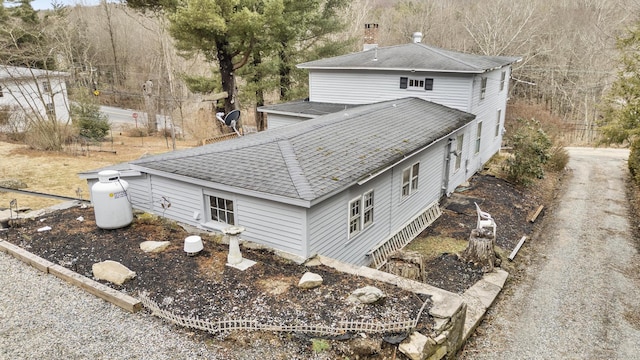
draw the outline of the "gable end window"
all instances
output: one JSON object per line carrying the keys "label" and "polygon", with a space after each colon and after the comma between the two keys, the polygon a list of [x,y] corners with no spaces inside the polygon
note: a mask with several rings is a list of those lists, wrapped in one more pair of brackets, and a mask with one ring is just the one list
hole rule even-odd
{"label": "gable end window", "polygon": [[402,175],[402,188],[401,193],[403,199],[408,196],[414,192],[418,189],[419,167],[419,163],[416,163],[411,166],[403,170]]}
{"label": "gable end window", "polygon": [[225,199],[220,197],[212,196],[207,196],[209,204],[209,219],[216,222],[232,225],[235,225],[234,205],[232,200]]}
{"label": "gable end window", "polygon": [[484,76],[481,80],[480,98],[481,100],[485,98],[486,94],[487,84],[487,78],[485,77]]}
{"label": "gable end window", "polygon": [[349,223],[348,234],[349,240],[373,224],[374,218],[374,193],[372,189],[362,195],[350,201],[348,206],[349,214]]}
{"label": "gable end window", "polygon": [[433,90],[434,79],[430,78],[418,78],[400,77],[400,89],[419,90],[426,90],[430,91]]}

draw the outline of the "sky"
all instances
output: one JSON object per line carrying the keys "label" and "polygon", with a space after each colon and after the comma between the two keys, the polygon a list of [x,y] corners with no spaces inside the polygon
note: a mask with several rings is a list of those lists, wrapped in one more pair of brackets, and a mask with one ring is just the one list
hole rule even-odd
{"label": "sky", "polygon": [[78,5],[82,5],[91,6],[99,4],[99,0],[36,0],[31,2],[32,7],[36,10],[52,9],[52,2],[61,3],[59,4],[73,6]]}

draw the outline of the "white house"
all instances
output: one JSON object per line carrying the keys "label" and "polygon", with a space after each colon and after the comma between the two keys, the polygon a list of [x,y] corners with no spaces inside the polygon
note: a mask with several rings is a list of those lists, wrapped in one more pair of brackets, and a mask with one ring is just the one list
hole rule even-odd
{"label": "white house", "polygon": [[69,73],[20,67],[6,66],[0,66],[0,106],[11,111],[13,116],[14,128],[20,130],[24,128],[25,121],[30,118],[45,119],[55,119],[63,124],[70,121],[69,110],[69,105],[65,80]]}
{"label": "white house", "polygon": [[[501,144],[512,64],[522,59],[518,57],[485,56],[456,52],[438,48],[421,43],[421,34],[415,33],[411,43],[386,47],[378,47],[374,44],[365,44],[365,51],[299,64],[298,67],[309,71],[309,100],[261,107],[259,111],[266,113],[269,129],[305,120],[353,106],[408,97],[417,97],[476,115],[475,126],[465,133],[460,146],[475,148],[472,155],[464,158],[467,179],[499,150]],[[403,122],[401,117],[390,121]]]}
{"label": "white house", "polygon": [[[517,58],[475,56],[450,52],[414,43],[408,45],[377,49],[299,65],[310,70],[310,100],[262,108],[271,117],[287,118],[291,125],[273,126],[270,130],[200,147],[147,157],[113,167],[129,184],[128,195],[134,207],[207,230],[220,231],[232,224],[246,228],[241,238],[292,254],[303,259],[319,254],[355,264],[380,266],[390,252],[404,246],[440,215],[438,200],[462,183],[499,148],[510,66]],[[97,170],[81,174],[91,185],[97,181]]]}

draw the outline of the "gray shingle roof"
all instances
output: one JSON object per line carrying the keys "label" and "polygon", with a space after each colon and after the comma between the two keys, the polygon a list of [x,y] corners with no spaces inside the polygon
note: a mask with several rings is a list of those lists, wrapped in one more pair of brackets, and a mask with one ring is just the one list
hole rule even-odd
{"label": "gray shingle roof", "polygon": [[355,53],[298,64],[298,68],[309,69],[355,69],[417,71],[449,72],[462,73],[480,73],[507,65],[522,60],[518,57],[494,56],[488,56],[469,54],[442,49],[420,43],[411,43],[407,44],[385,47],[381,47]]}
{"label": "gray shingle roof", "polygon": [[259,107],[258,110],[270,113],[276,113],[292,115],[297,115],[301,117],[312,118],[333,113],[351,108],[359,105],[342,104],[318,102],[314,102],[305,100],[299,100],[290,102]]}
{"label": "gray shingle roof", "polygon": [[474,115],[416,98],[401,99],[356,107],[296,124],[209,145],[139,159],[131,162],[138,170],[150,169],[244,189],[301,200],[310,201],[347,187],[367,175],[390,165],[410,154],[430,144],[473,120]]}

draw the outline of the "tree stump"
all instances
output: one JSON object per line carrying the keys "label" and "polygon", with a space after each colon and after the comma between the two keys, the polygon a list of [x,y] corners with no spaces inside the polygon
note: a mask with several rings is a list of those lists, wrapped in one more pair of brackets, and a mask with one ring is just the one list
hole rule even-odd
{"label": "tree stump", "polygon": [[422,282],[425,282],[425,269],[424,258],[421,253],[410,251],[399,251],[390,255],[387,261],[386,268],[386,272],[406,278]]}
{"label": "tree stump", "polygon": [[488,229],[473,229],[470,235],[468,247],[459,255],[461,259],[467,262],[471,262],[478,266],[482,267],[483,272],[489,272],[493,270],[496,258],[495,250],[494,249],[495,237],[492,231]]}

